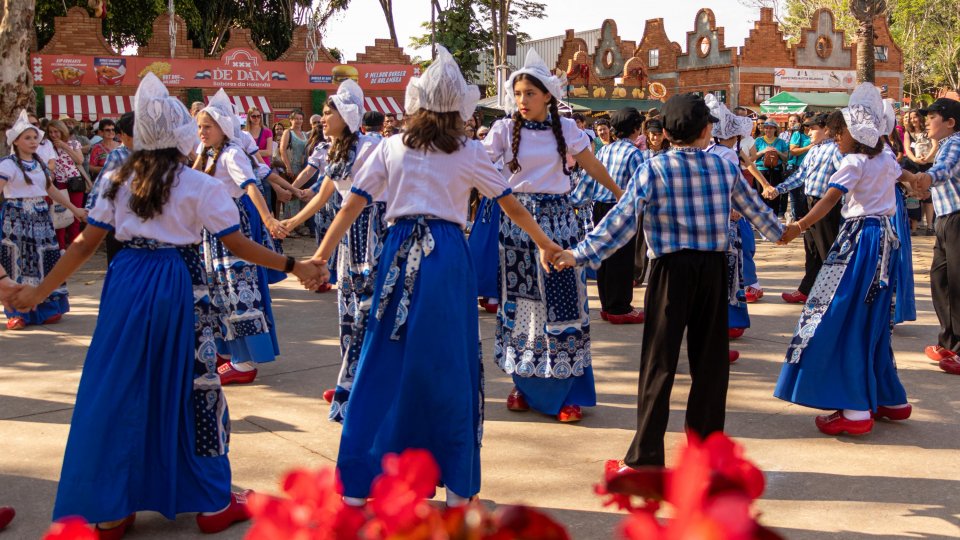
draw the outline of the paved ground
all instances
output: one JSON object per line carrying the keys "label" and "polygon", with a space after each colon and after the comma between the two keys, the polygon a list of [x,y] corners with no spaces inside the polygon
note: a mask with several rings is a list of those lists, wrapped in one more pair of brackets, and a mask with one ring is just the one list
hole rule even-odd
{"label": "paved ground", "polygon": [[[894,345],[902,379],[915,407],[914,418],[902,424],[880,423],[872,434],[858,439],[825,437],[813,427],[813,411],[774,399],[771,394],[799,309],[779,300],[779,292],[793,289],[801,276],[802,250],[799,244],[784,248],[760,244],[757,262],[768,296],[750,308],[754,327],[735,345],[744,355],[732,370],[727,419],[728,433],[745,445],[748,455],[766,472],[769,487],[759,504],[763,522],[780,530],[789,539],[960,538],[960,378],[944,374],[922,355],[922,348],[936,337],[936,319],[931,307],[927,273],[932,238],[915,238],[919,321],[896,328]],[[487,363],[487,417],[483,454],[483,500],[491,504],[525,503],[541,507],[563,521],[576,539],[608,539],[622,516],[601,507],[591,488],[601,475],[603,460],[621,457],[634,432],[640,327],[610,326],[594,315],[593,346],[599,403],[579,425],[563,425],[535,413],[509,413],[502,403],[510,389],[509,378]],[[48,524],[81,366],[97,314],[97,303],[105,269],[101,254],[70,282],[72,311],[60,325],[16,333],[0,331],[0,505],[15,505],[20,515],[0,539],[36,539]],[[294,279],[277,286],[273,293],[284,356],[265,368],[254,386],[228,388],[234,431],[231,452],[236,487],[276,492],[279,475],[293,467],[332,466],[338,453],[339,425],[326,422],[327,406],[321,399],[322,390],[333,387],[339,368],[335,296],[298,291]],[[130,538],[201,538],[191,515],[182,515],[174,524],[155,514],[142,514]],[[689,377],[682,375],[677,380],[668,440],[671,455],[680,441]],[[486,359],[492,357],[493,315],[480,314]],[[305,253],[310,243],[301,239],[290,246],[292,253]],[[246,528],[238,525],[219,537],[241,538]]]}

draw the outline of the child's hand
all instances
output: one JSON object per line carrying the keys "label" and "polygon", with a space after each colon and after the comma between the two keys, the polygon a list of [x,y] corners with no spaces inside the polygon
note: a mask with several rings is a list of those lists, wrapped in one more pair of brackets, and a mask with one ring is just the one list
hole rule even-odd
{"label": "child's hand", "polygon": [[37,288],[30,286],[22,286],[18,291],[14,292],[12,296],[9,299],[9,303],[17,311],[25,312],[34,310],[38,304],[44,299],[37,296]]}
{"label": "child's hand", "polygon": [[551,265],[557,255],[562,251],[562,247],[554,242],[549,242],[551,243],[541,248],[540,249],[540,254],[541,264],[545,271],[545,272],[550,273],[552,269]]}
{"label": "child's hand", "polygon": [[278,189],[274,192],[276,192],[277,200],[284,203],[289,202],[293,199],[291,192],[284,189]]}
{"label": "child's hand", "polygon": [[769,186],[764,188],[762,193],[763,197],[769,200],[775,199],[779,194],[778,190],[774,186]]}
{"label": "child's hand", "polygon": [[564,250],[557,253],[552,262],[553,266],[559,270],[563,270],[567,268],[572,268],[576,266],[576,260],[571,250]]}
{"label": "child's hand", "polygon": [[785,227],[780,240],[776,243],[779,245],[785,245],[797,237],[801,234],[801,230],[799,225],[795,222],[790,224]]}

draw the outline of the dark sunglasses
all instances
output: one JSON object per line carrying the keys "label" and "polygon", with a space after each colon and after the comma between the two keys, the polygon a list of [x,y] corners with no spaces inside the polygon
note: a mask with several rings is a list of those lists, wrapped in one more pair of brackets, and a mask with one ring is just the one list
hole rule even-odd
{"label": "dark sunglasses", "polygon": [[258,119],[263,117],[262,116],[258,114],[254,115],[252,114],[247,116],[250,118],[254,118]]}

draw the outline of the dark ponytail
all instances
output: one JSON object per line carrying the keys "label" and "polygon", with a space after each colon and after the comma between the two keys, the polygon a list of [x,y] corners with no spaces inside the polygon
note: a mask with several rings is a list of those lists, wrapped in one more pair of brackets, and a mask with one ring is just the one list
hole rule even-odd
{"label": "dark ponytail", "polygon": [[515,112],[512,116],[513,124],[513,129],[511,142],[511,146],[513,158],[507,165],[512,174],[520,171],[521,167],[519,163],[518,156],[521,137],[521,133],[522,125],[524,120],[519,112]]}
{"label": "dark ponytail", "polygon": [[[44,174],[46,181],[45,189],[49,189],[52,184],[52,180],[47,167],[36,153],[32,153],[32,158],[38,165]],[[15,149],[13,153],[13,157],[24,177],[25,182],[29,185],[33,185],[32,179],[23,164],[23,163]]]}
{"label": "dark ponytail", "polygon": [[561,119],[558,108],[558,99],[553,95],[550,104],[550,113],[552,120],[552,130],[557,142],[557,148],[561,161],[562,168],[565,175],[569,176],[571,172],[567,165],[567,149],[565,140],[562,129]]}
{"label": "dark ponytail", "polygon": [[210,148],[203,146],[194,163],[192,168],[199,170],[212,177],[215,173],[218,160],[223,151],[229,143],[229,140],[225,139],[224,143],[217,149],[212,157],[212,163],[207,167],[207,152]]}

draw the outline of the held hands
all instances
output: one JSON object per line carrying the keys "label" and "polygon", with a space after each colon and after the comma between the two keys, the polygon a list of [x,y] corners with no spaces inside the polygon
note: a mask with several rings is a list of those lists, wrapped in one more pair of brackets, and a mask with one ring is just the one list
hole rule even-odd
{"label": "held hands", "polygon": [[13,293],[5,303],[12,306],[17,311],[25,312],[34,310],[38,304],[42,302],[43,298],[38,296],[36,288],[31,286],[17,286],[20,288]]}
{"label": "held hands", "polygon": [[12,306],[12,300],[16,293],[17,293],[21,290],[23,286],[8,278],[0,279],[0,304],[7,306]]}
{"label": "held hands", "polygon": [[292,217],[287,219],[280,221],[280,225],[287,231],[292,231],[296,229],[300,224],[296,222],[295,218]]}
{"label": "held hands", "polygon": [[281,239],[285,238],[288,234],[288,230],[276,219],[271,217],[266,221],[266,226],[268,230],[274,238]]}
{"label": "held hands", "polygon": [[562,247],[552,241],[547,245],[540,248],[540,253],[541,265],[547,273],[553,272],[551,266],[556,256],[562,251]]}
{"label": "held hands", "polygon": [[790,224],[785,227],[780,240],[776,243],[779,245],[785,245],[802,234],[800,225],[796,222]]}
{"label": "held hands", "polygon": [[327,261],[322,259],[307,259],[309,260],[299,261],[294,265],[293,273],[308,290],[316,290],[322,285],[329,282],[330,273],[327,267]]}
{"label": "held hands", "polygon": [[310,190],[306,189],[297,189],[296,195],[300,200],[304,202],[308,202],[314,197],[314,193]]}
{"label": "held hands", "polygon": [[774,186],[768,186],[763,189],[762,196],[767,199],[770,200],[774,199],[779,196],[779,192]]}
{"label": "held hands", "polygon": [[284,189],[275,190],[277,198],[280,202],[286,203],[291,201],[293,197],[292,192]]}
{"label": "held hands", "polygon": [[86,223],[87,219],[88,212],[86,209],[82,208],[75,208],[77,209],[73,212],[76,217],[82,222]]}
{"label": "held hands", "polygon": [[563,250],[556,254],[552,262],[554,267],[559,270],[563,270],[568,268],[572,268],[576,266],[576,261],[571,250]]}

